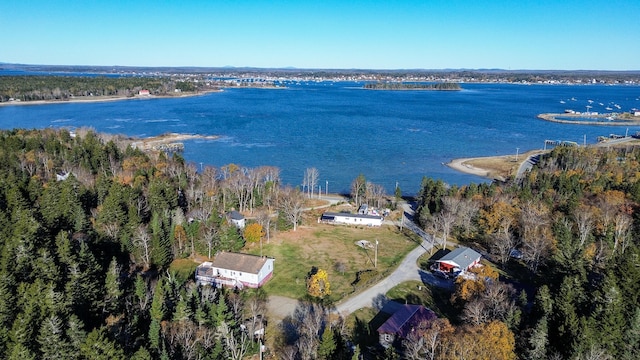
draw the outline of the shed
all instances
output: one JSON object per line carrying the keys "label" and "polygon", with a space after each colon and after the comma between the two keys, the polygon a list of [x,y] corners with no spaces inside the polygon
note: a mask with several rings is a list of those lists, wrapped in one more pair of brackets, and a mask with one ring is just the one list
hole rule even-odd
{"label": "shed", "polygon": [[228,215],[230,222],[234,224],[237,228],[242,229],[245,227],[245,217],[239,212],[235,210],[233,210],[228,213]]}

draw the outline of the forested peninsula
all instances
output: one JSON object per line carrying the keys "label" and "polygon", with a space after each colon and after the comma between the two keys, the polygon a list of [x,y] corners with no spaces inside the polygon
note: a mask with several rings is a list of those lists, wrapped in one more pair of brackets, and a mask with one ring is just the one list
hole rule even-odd
{"label": "forested peninsula", "polygon": [[365,89],[374,90],[423,90],[446,91],[457,91],[461,90],[460,84],[456,83],[451,83],[447,82],[439,83],[419,83],[397,82],[378,82],[374,83],[368,83],[363,86]]}
{"label": "forested peninsula", "polygon": [[175,80],[165,77],[159,77],[119,76],[115,77],[99,76],[92,77],[82,76],[53,76],[29,75],[27,76],[0,76],[0,103],[20,101],[26,102],[33,101],[55,101],[75,99],[92,99],[108,97],[132,97],[139,94],[141,90],[148,90],[148,95],[159,96],[168,96],[179,95],[212,89],[201,85],[197,86],[192,82]]}
{"label": "forested peninsula", "polygon": [[[316,217],[303,218],[305,195],[299,189],[281,185],[277,168],[266,166],[251,169],[232,164],[220,167],[196,167],[176,153],[140,149],[132,140],[89,130],[42,129],[0,131],[0,359],[243,359],[258,356],[262,338],[254,336],[270,320],[267,305],[269,295],[264,288],[240,291],[196,285],[193,278],[196,261],[213,257],[218,251],[246,251],[272,230],[296,237],[296,226],[321,227]],[[589,147],[557,147],[542,158],[521,180],[452,186],[425,176],[416,199],[419,226],[445,243],[435,254],[426,253],[418,262],[430,279],[429,264],[454,244],[476,248],[483,256],[482,266],[455,280],[400,283],[401,290],[387,296],[400,302],[428,306],[438,317],[428,326],[416,326],[414,334],[384,350],[378,344],[379,309],[365,310],[346,320],[332,312],[332,302],[312,295],[298,299],[294,315],[268,328],[269,357],[321,359],[398,359],[400,354],[411,359],[635,359],[640,351],[640,241],[638,235],[640,200],[640,148],[629,146],[621,148]],[[353,181],[349,207],[378,201],[385,206],[381,189],[360,175]],[[301,257],[293,242],[280,239],[277,245],[301,266],[313,266],[313,259]],[[232,209],[254,215],[243,232],[227,220],[226,213]],[[350,272],[349,264],[336,261],[333,269],[322,270],[328,291],[328,280]],[[377,280],[375,268],[359,274],[363,283],[367,275]],[[325,240],[308,231],[315,247]],[[305,286],[305,278],[292,280],[290,286]],[[388,231],[411,231],[392,225]],[[373,229],[355,227],[365,235]],[[386,259],[380,261],[399,263],[398,258]]]}

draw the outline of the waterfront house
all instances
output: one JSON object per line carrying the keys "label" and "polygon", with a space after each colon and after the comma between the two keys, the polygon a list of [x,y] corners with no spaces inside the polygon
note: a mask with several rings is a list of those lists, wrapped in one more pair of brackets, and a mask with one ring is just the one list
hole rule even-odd
{"label": "waterfront house", "polygon": [[196,268],[195,279],[198,284],[203,285],[223,286],[239,288],[249,287],[254,288],[260,287],[266,283],[273,275],[274,259],[269,257],[223,251],[217,254],[212,262],[205,262],[201,264]]}
{"label": "waterfront house", "polygon": [[138,95],[141,96],[150,96],[150,91],[146,89],[143,89],[139,91]]}
{"label": "waterfront house", "polygon": [[378,215],[355,214],[347,213],[342,213],[326,212],[319,218],[318,222],[333,224],[363,225],[366,226],[381,226],[384,218]]}
{"label": "waterfront house", "polygon": [[413,333],[418,333],[418,335],[430,327],[432,322],[437,319],[437,315],[431,310],[421,305],[403,304],[398,307],[392,314],[377,330],[379,337],[379,341],[380,345],[386,348],[398,343],[403,340],[408,338]]}
{"label": "waterfront house", "polygon": [[432,270],[440,272],[449,275],[456,276],[467,271],[480,263],[481,258],[481,254],[470,248],[466,247],[459,247],[448,253],[438,260],[437,260]]}

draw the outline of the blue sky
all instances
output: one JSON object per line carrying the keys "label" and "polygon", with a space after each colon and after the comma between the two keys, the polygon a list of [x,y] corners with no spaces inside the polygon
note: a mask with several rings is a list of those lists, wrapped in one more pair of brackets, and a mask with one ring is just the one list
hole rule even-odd
{"label": "blue sky", "polygon": [[640,0],[489,1],[444,0],[404,1],[254,1],[138,0],[81,1],[21,0],[4,2],[0,9],[0,62],[34,64],[152,66],[229,66],[364,69],[427,69],[470,68],[596,70],[640,70]]}

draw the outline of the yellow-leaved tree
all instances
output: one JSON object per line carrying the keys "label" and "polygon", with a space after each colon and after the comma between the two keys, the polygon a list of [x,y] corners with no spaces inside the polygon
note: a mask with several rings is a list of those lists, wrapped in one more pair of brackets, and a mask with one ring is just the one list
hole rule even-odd
{"label": "yellow-leaved tree", "polygon": [[313,267],[307,277],[307,290],[309,295],[316,297],[322,298],[327,295],[331,295],[330,285],[327,272],[324,270]]}
{"label": "yellow-leaved tree", "polygon": [[255,243],[259,241],[264,236],[265,236],[262,225],[258,223],[251,223],[245,227],[243,235],[245,240],[250,243]]}

